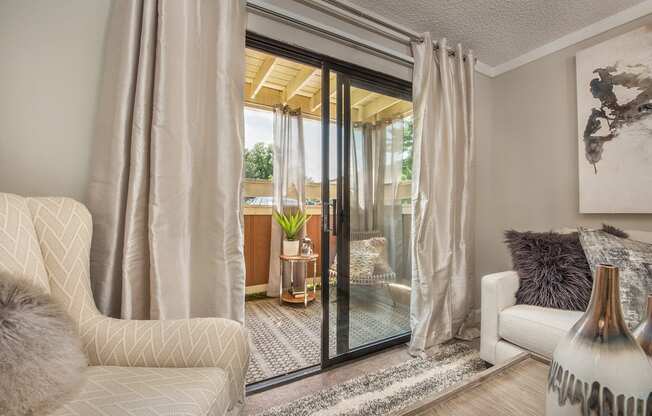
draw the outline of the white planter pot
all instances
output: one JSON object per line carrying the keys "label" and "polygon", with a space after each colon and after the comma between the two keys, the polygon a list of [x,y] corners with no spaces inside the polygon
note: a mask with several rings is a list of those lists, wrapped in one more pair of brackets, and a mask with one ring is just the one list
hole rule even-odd
{"label": "white planter pot", "polygon": [[282,246],[283,250],[283,255],[288,256],[296,256],[300,253],[299,252],[300,241],[298,240],[291,241],[287,240],[283,240],[283,244]]}

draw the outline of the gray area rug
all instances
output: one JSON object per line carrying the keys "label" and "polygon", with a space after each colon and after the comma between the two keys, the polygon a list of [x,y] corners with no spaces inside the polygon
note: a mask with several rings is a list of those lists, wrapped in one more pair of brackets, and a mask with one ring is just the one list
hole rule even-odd
{"label": "gray area rug", "polygon": [[[245,325],[249,331],[250,339],[251,356],[246,380],[248,384],[315,365],[320,363],[322,309],[320,300],[313,301],[306,309],[301,305],[279,305],[277,297],[245,302]],[[395,305],[382,289],[362,287],[351,294],[350,319],[350,345],[354,348],[381,339],[409,332],[409,309],[403,305]],[[330,338],[331,356],[335,356],[336,305],[331,303],[330,318]]]}
{"label": "gray area rug", "polygon": [[364,375],[314,394],[262,412],[257,416],[306,416],[310,415],[329,416],[337,415],[350,416],[365,416],[393,414],[435,393],[442,392],[487,368],[487,364],[480,358],[476,350],[463,343],[455,343],[443,346],[427,358],[415,358],[398,365],[373,373]]}

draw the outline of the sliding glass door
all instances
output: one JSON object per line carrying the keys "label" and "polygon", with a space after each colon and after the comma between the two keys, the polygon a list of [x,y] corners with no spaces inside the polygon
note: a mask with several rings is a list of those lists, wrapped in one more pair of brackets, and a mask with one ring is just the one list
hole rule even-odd
{"label": "sliding glass door", "polygon": [[[257,391],[310,374],[332,365],[409,339],[410,256],[409,252],[412,121],[411,83],[255,34],[247,33],[247,81],[245,86],[248,152],[250,157],[247,192],[249,205],[268,205],[273,194],[265,189],[273,169],[267,162],[273,154],[272,118],[267,113],[276,105],[286,105],[302,114],[305,137],[305,205],[311,219],[306,231],[319,255],[320,272],[310,282],[318,298],[307,305],[279,304],[278,299],[252,297],[247,319],[254,339],[249,391]],[[271,230],[271,216],[263,211],[266,206],[255,206],[246,218],[245,233],[251,244],[245,247],[248,279],[268,286],[272,272],[279,271],[279,280],[289,284],[289,277],[271,265]],[[321,127],[321,146],[317,143]]]}
{"label": "sliding glass door", "polygon": [[323,187],[324,221],[323,241],[330,241],[323,258],[328,258],[327,278],[322,278],[324,307],[322,361],[325,366],[405,339],[410,330],[409,321],[410,273],[409,254],[411,154],[411,104],[408,97],[387,91],[383,86],[350,74],[332,72],[323,78],[322,91],[328,85],[330,109],[336,112],[327,116],[335,119],[336,137],[334,144],[326,131],[323,142],[323,184],[329,184]]}

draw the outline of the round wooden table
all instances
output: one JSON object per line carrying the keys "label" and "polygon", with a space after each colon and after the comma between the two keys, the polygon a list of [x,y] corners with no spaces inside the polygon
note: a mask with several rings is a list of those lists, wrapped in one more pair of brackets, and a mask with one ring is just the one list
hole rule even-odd
{"label": "round wooden table", "polygon": [[[319,256],[316,253],[309,256],[303,256],[299,255],[293,256],[280,255],[280,276],[281,276],[279,288],[279,301],[281,305],[285,302],[290,303],[303,303],[306,308],[308,303],[315,300],[316,296],[316,287],[314,283],[314,279],[317,274],[317,261]],[[313,262],[312,292],[308,292],[308,278],[307,267],[304,268],[304,285],[303,292],[297,292],[294,288],[294,271],[296,263],[308,264]],[[284,290],[283,285],[283,280],[284,264],[289,261],[291,267],[290,278],[290,287],[288,290]]]}

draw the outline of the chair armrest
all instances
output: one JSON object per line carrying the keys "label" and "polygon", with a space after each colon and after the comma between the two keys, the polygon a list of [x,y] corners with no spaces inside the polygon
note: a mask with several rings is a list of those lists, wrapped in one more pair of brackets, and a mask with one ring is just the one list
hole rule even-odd
{"label": "chair armrest", "polygon": [[249,347],[247,333],[242,325],[232,320],[217,318],[203,318],[151,321],[112,319],[99,314],[80,324],[80,333],[90,365],[145,367],[214,367],[222,369],[227,373],[232,405],[244,403],[245,376],[249,360]]}
{"label": "chair armrest", "polygon": [[511,306],[515,305],[516,299],[515,295],[519,287],[519,279],[518,274],[514,271],[503,272],[487,275],[482,278],[481,289],[481,358],[488,362],[495,363],[496,359],[496,353],[495,348],[500,338],[498,334],[498,325],[499,315],[501,311]]}

